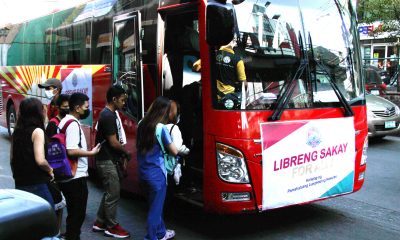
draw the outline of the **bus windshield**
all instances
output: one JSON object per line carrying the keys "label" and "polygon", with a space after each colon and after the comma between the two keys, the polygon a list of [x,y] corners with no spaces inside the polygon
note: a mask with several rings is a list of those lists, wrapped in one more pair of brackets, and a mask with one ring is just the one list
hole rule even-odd
{"label": "bus windshield", "polygon": [[236,20],[235,38],[227,45],[212,49],[214,58],[212,58],[214,82],[214,105],[217,109],[234,110],[240,109],[245,110],[257,109],[264,110],[273,110],[281,97],[287,98],[283,108],[304,108],[340,106],[340,100],[331,83],[335,84],[343,99],[351,105],[356,103],[363,98],[363,90],[361,80],[355,16],[353,10],[347,1],[328,1],[302,0],[297,1],[285,0],[268,1],[264,0],[247,0],[235,6]]}

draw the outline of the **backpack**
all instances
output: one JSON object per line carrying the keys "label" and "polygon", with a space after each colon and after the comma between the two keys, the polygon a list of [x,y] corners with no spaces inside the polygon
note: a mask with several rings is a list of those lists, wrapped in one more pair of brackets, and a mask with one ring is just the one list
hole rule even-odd
{"label": "backpack", "polygon": [[49,122],[53,122],[57,125],[55,126],[58,126],[60,122],[60,120],[57,116],[49,120]]}
{"label": "backpack", "polygon": [[[51,137],[49,142],[47,145],[47,160],[49,164],[53,169],[53,172],[56,180],[63,180],[68,179],[74,177],[77,169],[78,163],[77,159],[69,157],[67,153],[66,146],[66,136],[65,132],[69,125],[73,122],[78,122],[73,119],[69,119],[65,124],[61,130],[60,128],[60,132],[56,134]],[[81,130],[79,128],[79,134],[81,139]],[[81,147],[81,141],[80,140],[78,146]]]}
{"label": "backpack", "polygon": [[[156,137],[163,153],[164,157],[164,163],[166,170],[169,175],[173,175],[174,174],[174,170],[177,164],[177,160],[175,156],[169,154],[165,151],[164,146],[162,142],[161,136],[162,132],[163,124],[158,123],[156,127]],[[173,128],[172,126],[171,130],[171,132]]]}

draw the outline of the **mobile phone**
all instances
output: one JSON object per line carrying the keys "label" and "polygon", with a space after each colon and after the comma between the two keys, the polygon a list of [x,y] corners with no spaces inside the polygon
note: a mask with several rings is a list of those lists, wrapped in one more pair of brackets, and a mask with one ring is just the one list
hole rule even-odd
{"label": "mobile phone", "polygon": [[107,140],[103,140],[100,144],[103,145],[106,141]]}

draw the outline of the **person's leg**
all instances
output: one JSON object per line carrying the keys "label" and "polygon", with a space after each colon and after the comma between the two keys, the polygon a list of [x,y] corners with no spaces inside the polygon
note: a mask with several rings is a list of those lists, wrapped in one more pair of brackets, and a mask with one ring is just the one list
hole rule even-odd
{"label": "person's leg", "polygon": [[88,193],[86,178],[78,178],[68,182],[60,183],[61,189],[66,199],[67,205],[67,211],[68,213],[66,221],[66,238],[69,240],[76,240],[80,239],[81,227],[84,221],[86,212]]}
{"label": "person's leg", "polygon": [[147,221],[147,232],[146,239],[155,240],[159,239],[164,237],[166,231],[164,223],[162,219],[162,215],[165,198],[166,192],[166,185],[165,180],[161,182],[153,181],[146,181],[146,185],[148,193],[149,209]]}
{"label": "person's leg", "polygon": [[99,208],[99,212],[100,210],[104,211],[98,215],[98,220],[101,221],[102,219],[102,223],[105,223],[107,228],[111,228],[118,224],[116,219],[118,204],[120,197],[120,183],[118,175],[115,164],[111,160],[107,160],[97,164],[101,178],[104,190],[105,191],[103,196],[102,205],[101,204],[102,209]]}
{"label": "person's leg", "polygon": [[43,183],[44,184],[38,184],[23,186],[16,186],[16,189],[22,190],[36,195],[42,198],[48,202],[51,206],[53,209],[54,207],[54,202],[50,192],[48,188],[47,184]]}

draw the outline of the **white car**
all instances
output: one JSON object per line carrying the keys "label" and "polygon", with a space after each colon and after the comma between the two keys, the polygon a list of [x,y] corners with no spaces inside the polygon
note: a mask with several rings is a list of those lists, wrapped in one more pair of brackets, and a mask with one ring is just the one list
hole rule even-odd
{"label": "white car", "polygon": [[393,135],[400,134],[400,110],[398,106],[390,101],[378,96],[367,94],[366,97],[367,109],[368,131],[368,136],[372,138],[382,138],[387,135]]}

